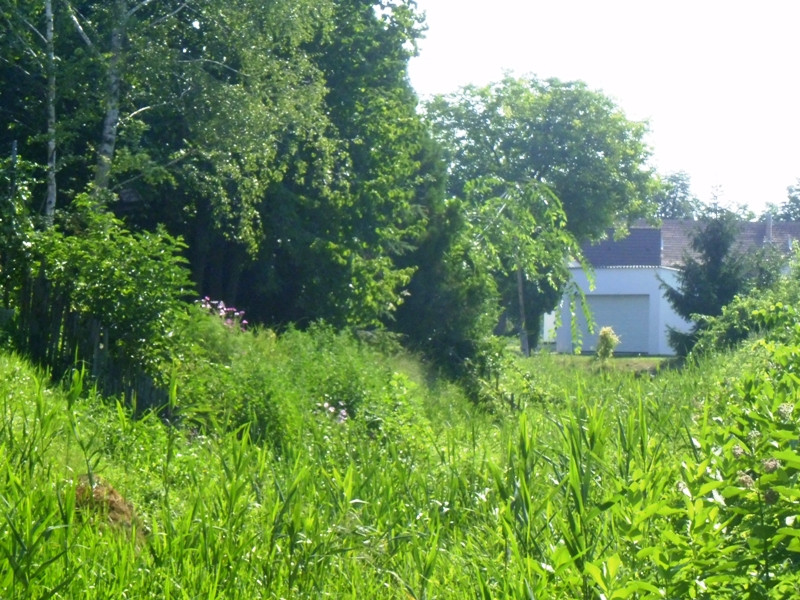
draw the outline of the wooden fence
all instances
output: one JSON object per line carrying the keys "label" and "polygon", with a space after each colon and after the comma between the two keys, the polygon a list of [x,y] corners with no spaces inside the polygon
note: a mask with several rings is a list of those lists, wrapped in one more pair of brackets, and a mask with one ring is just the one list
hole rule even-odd
{"label": "wooden fence", "polygon": [[60,379],[78,366],[83,365],[100,392],[108,396],[123,396],[128,404],[140,411],[166,406],[168,402],[168,392],[157,384],[153,377],[115,351],[116,344],[111,327],[103,323],[101,316],[84,314],[72,309],[70,286],[55,285],[46,279],[42,270],[39,274],[30,273],[24,280],[18,300],[18,318],[15,334],[17,347],[28,354],[34,362],[49,369],[54,379]]}

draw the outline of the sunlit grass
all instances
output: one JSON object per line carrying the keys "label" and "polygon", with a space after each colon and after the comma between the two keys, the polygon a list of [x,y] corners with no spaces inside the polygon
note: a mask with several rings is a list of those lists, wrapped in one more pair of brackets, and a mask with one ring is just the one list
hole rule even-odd
{"label": "sunlit grass", "polygon": [[[543,355],[517,360],[497,389],[504,399],[494,406],[478,407],[451,385],[436,381],[409,355],[379,356],[325,331],[318,340],[296,332],[279,339],[261,333],[251,348],[234,341],[208,366],[227,364],[233,373],[252,375],[240,388],[223,390],[233,400],[268,401],[278,419],[283,432],[278,444],[234,420],[201,420],[190,411],[177,426],[155,412],[134,418],[124,406],[95,395],[78,370],[63,391],[46,385],[47,378],[13,355],[0,354],[0,477],[0,597],[265,598],[584,598],[743,597],[744,591],[776,597],[792,587],[791,531],[781,541],[766,530],[781,518],[786,530],[796,472],[790,441],[797,439],[796,423],[782,422],[776,434],[768,433],[770,410],[789,414],[787,387],[774,402],[762,395],[767,375],[750,384],[741,383],[743,367],[755,374],[767,364],[745,354],[722,355],[678,369],[594,368],[587,358]],[[767,488],[740,489],[731,453],[742,426],[759,422],[763,440],[747,450],[756,485],[776,487],[789,504],[763,504]],[[131,519],[112,518],[101,503],[88,504],[76,488],[87,471],[103,479],[136,513]],[[756,477],[771,447],[777,443],[787,470]],[[201,409],[203,385],[197,381],[188,400],[177,387],[174,405]],[[770,542],[752,542],[756,557],[726,527]],[[741,398],[758,398],[758,417]]]}

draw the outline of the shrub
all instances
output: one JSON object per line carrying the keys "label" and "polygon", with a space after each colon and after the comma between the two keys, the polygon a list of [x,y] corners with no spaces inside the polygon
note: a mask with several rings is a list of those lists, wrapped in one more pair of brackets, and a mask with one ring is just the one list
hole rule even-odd
{"label": "shrub", "polygon": [[315,324],[305,331],[291,329],[279,335],[265,328],[243,331],[196,304],[179,336],[185,342],[176,365],[177,411],[183,421],[203,428],[229,430],[247,426],[252,439],[268,444],[280,452],[297,441],[307,427],[307,419],[324,419],[332,424],[357,428],[366,427],[374,436],[386,428],[393,430],[413,418],[406,402],[415,385],[408,378],[392,369],[386,357],[348,332],[337,332],[329,325]]}
{"label": "shrub", "polygon": [[613,355],[614,351],[621,341],[611,326],[604,326],[599,333],[596,354],[596,358],[602,362],[609,360]]}
{"label": "shrub", "polygon": [[[800,327],[794,326],[794,343],[759,342],[756,347],[764,359],[745,366],[737,359],[741,375],[723,386],[718,398],[706,400],[703,415],[692,431],[693,457],[682,462],[682,478],[676,503],[680,510],[673,522],[677,530],[688,527],[690,536],[676,544],[674,538],[664,537],[662,548],[672,564],[696,565],[670,574],[678,596],[691,596],[699,580],[704,584],[707,597],[785,598],[796,596],[799,543],[796,521],[800,458],[796,449],[800,426],[797,416],[797,367],[800,362],[800,348],[796,344]],[[753,349],[741,349],[741,354],[752,355]]]}
{"label": "shrub", "polygon": [[701,353],[731,348],[753,336],[769,334],[785,327],[785,320],[777,318],[781,311],[774,308],[782,309],[796,306],[800,300],[800,261],[795,257],[792,261],[789,272],[781,276],[768,287],[757,287],[744,295],[739,295],[723,308],[720,316],[703,318],[694,352]]}
{"label": "shrub", "polygon": [[142,402],[160,402],[165,395],[158,388],[166,384],[171,362],[178,345],[176,333],[185,314],[184,299],[192,287],[182,254],[186,245],[161,229],[151,232],[131,233],[123,223],[105,211],[85,194],[74,201],[74,210],[61,214],[58,224],[40,231],[28,230],[24,236],[5,236],[6,241],[18,244],[21,250],[13,254],[15,279],[4,282],[10,306],[15,311],[14,336],[16,345],[36,361],[52,370],[54,376],[59,377],[73,366],[76,359],[90,364],[90,372],[108,395],[124,392],[130,397],[136,394]]}
{"label": "shrub", "polygon": [[0,208],[0,344],[8,341],[59,377],[71,368],[76,360],[86,362],[106,392],[115,393],[124,390],[132,394],[136,386],[155,389],[156,384],[163,384],[175,345],[174,333],[183,312],[182,301],[192,287],[182,254],[186,247],[180,239],[172,237],[160,228],[153,232],[132,233],[89,194],[79,194],[68,209],[56,215],[55,223],[50,226],[32,211],[37,166],[21,159],[9,161],[0,159],[0,187],[10,190],[7,200]]}

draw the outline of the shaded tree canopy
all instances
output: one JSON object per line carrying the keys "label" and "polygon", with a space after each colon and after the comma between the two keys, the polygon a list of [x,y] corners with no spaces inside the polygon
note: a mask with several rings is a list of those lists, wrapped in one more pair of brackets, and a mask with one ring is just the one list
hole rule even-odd
{"label": "shaded tree canopy", "polygon": [[[271,323],[308,322],[322,318],[337,324],[375,324],[393,314],[416,267],[400,260],[422,242],[429,216],[423,182],[436,183],[426,153],[428,134],[416,110],[417,100],[407,78],[407,65],[422,27],[411,0],[386,0],[378,10],[372,0],[276,0],[272,2],[204,0],[189,3],[172,0],[55,2],[54,34],[57,74],[58,209],[69,210],[74,197],[91,186],[102,191],[103,202],[135,229],[152,230],[161,224],[187,241],[193,277],[200,293],[253,307],[249,314]],[[39,164],[46,164],[47,47],[36,30],[45,30],[44,4],[0,0],[0,16],[13,34],[0,38],[0,142],[5,147],[18,140],[20,156]],[[42,181],[34,191],[37,212],[44,196]]]}
{"label": "shaded tree canopy", "polygon": [[[438,354],[460,361],[476,359],[503,309],[518,318],[520,330],[536,333],[539,315],[555,305],[569,276],[565,260],[580,253],[578,241],[600,238],[609,226],[651,214],[652,173],[646,166],[645,125],[629,121],[613,102],[579,82],[508,78],[497,84],[435,99],[421,115],[408,78],[408,64],[424,28],[414,0],[195,0],[83,0],[68,2],[0,0],[0,16],[11,35],[0,37],[0,145],[17,141],[21,164],[35,164],[26,209],[38,214],[57,197],[54,223],[60,228],[76,210],[76,198],[92,198],[98,211],[113,211],[132,232],[163,230],[182,240],[197,292],[246,309],[250,318],[272,326],[327,321],[338,327],[390,327],[418,345],[436,346]],[[57,175],[58,196],[44,192],[51,181],[43,168],[55,156],[49,175]]]}

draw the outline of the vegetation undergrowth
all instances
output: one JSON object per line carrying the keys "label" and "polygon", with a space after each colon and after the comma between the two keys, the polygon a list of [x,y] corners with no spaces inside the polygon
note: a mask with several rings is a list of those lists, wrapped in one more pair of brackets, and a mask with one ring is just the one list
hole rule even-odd
{"label": "vegetation undergrowth", "polygon": [[[199,315],[181,362],[175,364],[169,410],[134,416],[129,406],[98,396],[80,368],[60,388],[47,386],[47,377],[14,354],[0,354],[0,468],[4,483],[0,496],[0,596],[12,598],[61,597],[203,597],[548,598],[779,598],[796,593],[798,540],[796,475],[800,467],[796,372],[800,351],[778,340],[689,361],[682,370],[664,369],[647,375],[613,367],[596,370],[579,366],[585,360],[541,354],[515,360],[501,380],[486,386],[501,395],[491,411],[477,407],[454,386],[430,382],[412,356],[382,352],[324,326],[277,335],[267,330],[245,332]],[[95,483],[87,503],[86,480]]]}
{"label": "vegetation undergrowth", "polygon": [[[10,155],[0,158],[0,345],[0,368],[0,598],[584,598],[781,598],[798,596],[798,398],[800,339],[798,268],[772,286],[778,265],[749,274],[715,242],[697,247],[703,264],[686,259],[678,313],[716,315],[737,290],[770,288],[735,300],[716,319],[698,320],[696,350],[679,369],[621,368],[610,331],[595,363],[576,357],[515,357],[494,332],[518,331],[524,355],[543,315],[570,293],[568,262],[582,259],[582,243],[603,239],[611,225],[656,216],[659,194],[685,217],[699,212],[674,183],[664,187],[649,164],[646,124],[629,120],[611,99],[579,82],[512,77],[419,104],[406,70],[424,30],[424,17],[410,1],[287,0],[189,3],[153,0],[69,2],[4,3],[8,35],[0,37],[0,134]],[[244,306],[261,327],[249,327],[232,304]]]}

